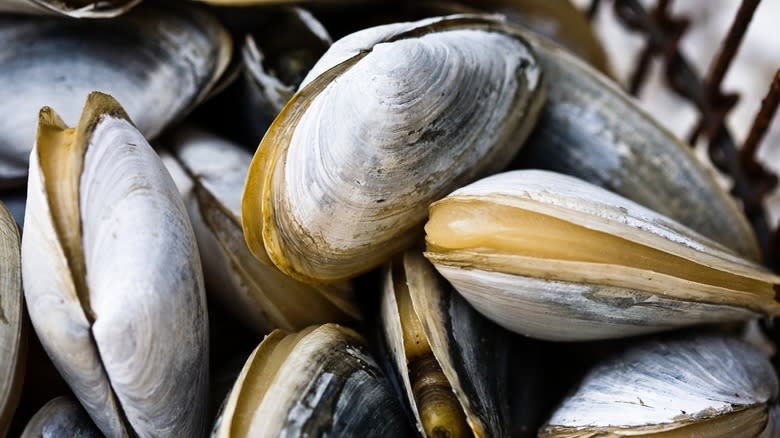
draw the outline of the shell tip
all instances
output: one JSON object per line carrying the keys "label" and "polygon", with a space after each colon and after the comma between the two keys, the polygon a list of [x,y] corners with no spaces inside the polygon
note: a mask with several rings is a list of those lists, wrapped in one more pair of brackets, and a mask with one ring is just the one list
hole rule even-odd
{"label": "shell tip", "polygon": [[48,133],[66,130],[67,126],[65,123],[54,109],[48,106],[44,106],[39,111],[38,121],[35,140],[35,144],[40,144],[44,142]]}
{"label": "shell tip", "polygon": [[130,118],[121,105],[113,96],[99,91],[93,91],[88,95],[84,105],[78,125],[80,129],[87,133],[92,131],[102,117],[106,115],[126,120],[134,125]]}

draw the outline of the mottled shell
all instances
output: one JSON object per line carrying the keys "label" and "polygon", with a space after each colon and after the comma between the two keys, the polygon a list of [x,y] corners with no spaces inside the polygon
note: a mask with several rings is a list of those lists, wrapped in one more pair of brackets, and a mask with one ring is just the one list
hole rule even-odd
{"label": "mottled shell", "polygon": [[523,32],[539,57],[545,75],[548,97],[537,126],[513,164],[514,168],[545,169],[575,176],[619,194],[655,211],[661,213],[751,259],[758,260],[760,256],[757,241],[748,223],[731,196],[718,185],[711,172],[703,167],[688,145],[684,144],[636,104],[633,99],[608,78],[548,40]]}
{"label": "mottled shell", "polygon": [[103,436],[90,419],[86,412],[78,402],[68,397],[56,397],[44,405],[28,422],[20,438],[99,438]]}
{"label": "mottled shell", "polygon": [[[550,340],[579,340],[623,337],[700,323],[743,320],[762,315],[778,315],[780,307],[774,296],[771,285],[780,283],[780,279],[762,267],[739,257],[718,244],[671,220],[620,196],[572,177],[544,171],[509,171],[486,178],[458,190],[431,206],[431,218],[426,226],[428,250],[425,254],[465,298],[482,313],[506,328],[525,335]],[[531,212],[629,242],[743,278],[760,283],[761,289],[736,290],[719,283],[709,284],[668,273],[656,272],[615,262],[599,262],[512,253],[494,253],[489,249],[474,247],[451,249],[439,246],[431,239],[432,223],[439,217],[437,209],[463,202],[478,202],[471,210],[476,218],[488,206],[505,206]],[[455,224],[451,230],[454,242],[462,235]]]}
{"label": "mottled shell", "polygon": [[540,72],[528,47],[520,38],[505,32],[503,21],[483,16],[455,16],[369,28],[338,40],[313,68],[297,93],[265,134],[250,168],[242,204],[243,227],[250,248],[259,258],[264,251],[283,272],[308,282],[331,282],[355,276],[374,268],[416,240],[429,203],[482,174],[498,171],[517,151],[534,122],[543,99]]}
{"label": "mottled shell", "polygon": [[353,300],[350,283],[333,286],[313,286],[302,283],[283,274],[266,258],[262,260],[254,257],[245,243],[240,220],[240,197],[252,156],[237,145],[195,128],[185,127],[169,136],[167,144],[173,148],[179,168],[175,169],[176,163],[165,163],[178,184],[187,206],[199,246],[209,293],[218,299],[247,325],[259,333],[266,333],[277,328],[292,331],[300,330],[310,325],[328,322],[349,322],[360,318],[360,312]]}
{"label": "mottled shell", "polygon": [[680,430],[710,421],[724,420],[727,415],[751,415],[748,410],[754,409],[753,420],[735,430],[722,425],[719,437],[775,437],[779,432],[777,421],[778,380],[771,364],[766,357],[739,339],[707,334],[660,341],[647,341],[597,366],[585,376],[577,389],[564,400],[540,432],[540,437],[613,437],[632,436],[679,430],[681,436],[713,436],[709,433]]}
{"label": "mottled shell", "polygon": [[37,140],[31,158],[27,211],[22,242],[22,273],[31,320],[45,350],[101,431],[110,436],[197,436],[205,432],[208,371],[208,323],[200,260],[187,212],[173,182],[156,154],[113,97],[93,92],[88,98],[78,127],[69,130],[52,109],[42,108]]}
{"label": "mottled shell", "polygon": [[139,0],[28,0],[3,0],[0,4],[0,12],[7,13],[58,15],[63,15],[74,18],[108,18],[115,17],[126,12],[142,1]]}
{"label": "mottled shell", "polygon": [[24,327],[24,304],[22,298],[22,288],[19,232],[13,219],[4,204],[0,203],[0,365],[0,437],[5,436],[9,427],[19,401],[24,373],[24,367],[26,352],[26,339]]}
{"label": "mottled shell", "polygon": [[374,360],[368,353],[363,339],[353,331],[334,324],[309,327],[299,333],[289,334],[277,330],[268,335],[250,356],[236,382],[213,429],[212,437],[227,438],[294,436],[383,437],[410,436],[406,418],[391,389],[389,383]]}
{"label": "mottled shell", "polygon": [[26,176],[31,146],[35,141],[36,114],[45,104],[55,108],[69,124],[78,121],[81,103],[90,91],[97,90],[111,94],[121,101],[143,135],[152,139],[172,122],[181,118],[206,96],[225,68],[231,56],[232,44],[229,35],[217,20],[204,12],[184,6],[166,7],[144,5],[128,14],[112,20],[65,20],[58,18],[11,16],[0,16],[0,83],[15,85],[0,88],[0,186],[18,183]]}
{"label": "mottled shell", "polygon": [[[509,351],[511,341],[510,334],[479,314],[438,275],[432,265],[418,252],[408,251],[388,266],[384,274],[381,311],[385,340],[394,370],[403,384],[408,402],[417,421],[418,431],[424,435],[412,388],[405,349],[398,304],[395,295],[396,281],[403,279],[408,287],[414,309],[433,353],[466,415],[467,421],[475,437],[496,437],[509,436],[509,394],[507,390]],[[402,275],[394,275],[394,270],[400,270]]]}

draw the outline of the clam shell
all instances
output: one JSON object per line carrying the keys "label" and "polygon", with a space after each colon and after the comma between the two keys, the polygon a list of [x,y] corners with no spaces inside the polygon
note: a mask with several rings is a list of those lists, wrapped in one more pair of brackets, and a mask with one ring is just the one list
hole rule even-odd
{"label": "clam shell", "polygon": [[24,373],[24,367],[26,352],[26,337],[24,327],[24,304],[22,300],[21,263],[20,256],[20,238],[16,224],[4,204],[0,203],[0,347],[3,351],[0,355],[0,436],[5,436],[9,427],[19,401]]}
{"label": "clam shell", "polygon": [[227,400],[212,433],[212,437],[223,438],[294,436],[387,437],[410,436],[406,419],[379,367],[367,351],[362,338],[353,331],[334,324],[309,327],[299,333],[289,334],[277,330],[268,335],[248,359]]}
{"label": "clam shell", "polygon": [[612,81],[553,43],[538,36],[523,33],[538,54],[546,79],[548,97],[536,127],[512,165],[516,168],[544,169],[572,175],[610,190],[671,218],[753,260],[759,260],[760,253],[756,239],[747,221],[731,197],[718,184],[711,173],[700,164],[688,145],[684,144],[642,109]]}
{"label": "clam shell", "polygon": [[325,27],[308,11],[299,7],[289,7],[281,10],[275,15],[273,21],[261,31],[247,35],[242,51],[246,89],[245,94],[249,129],[255,136],[254,141],[263,136],[267,128],[294,94],[301,81],[312,66],[333,42]]}
{"label": "clam shell", "polygon": [[82,407],[75,401],[69,397],[56,397],[44,405],[29,421],[20,438],[59,438],[63,437],[76,438],[99,438],[103,436],[93,423]]}
{"label": "clam shell", "polygon": [[381,312],[384,335],[394,370],[402,381],[407,399],[417,422],[418,431],[424,436],[417,405],[413,394],[398,305],[395,294],[397,278],[393,274],[393,270],[401,270],[409,290],[414,310],[419,319],[427,340],[436,359],[445,375],[465,414],[469,425],[475,437],[494,437],[509,436],[509,394],[507,390],[509,351],[511,340],[510,334],[479,314],[438,275],[431,264],[419,252],[408,251],[396,260],[392,261],[385,271]]}
{"label": "clam shell", "polygon": [[[778,380],[770,362],[759,352],[740,340],[712,334],[707,334],[662,341],[656,340],[643,343],[597,366],[588,373],[575,391],[564,400],[540,432],[539,437],[594,437],[651,436],[655,433],[677,431],[678,436],[738,437],[763,437],[778,436],[777,417]],[[718,432],[695,431],[702,423],[726,420],[728,416],[732,418],[732,424],[721,423]]]}
{"label": "clam shell", "polygon": [[31,147],[35,140],[36,114],[43,105],[56,107],[64,119],[70,123],[77,121],[81,109],[79,105],[90,91],[99,90],[117,97],[123,104],[141,132],[148,138],[154,138],[173,121],[181,118],[205,97],[226,67],[231,54],[231,41],[229,35],[216,19],[202,11],[181,5],[174,7],[141,7],[124,16],[108,21],[65,20],[54,18],[10,16],[0,17],[0,83],[15,85],[0,89],[0,185],[19,184],[26,175]]}
{"label": "clam shell", "polygon": [[333,286],[313,286],[302,283],[283,274],[266,258],[262,260],[254,257],[245,243],[240,220],[240,197],[251,159],[251,155],[238,146],[206,132],[189,127],[178,130],[166,140],[174,150],[176,159],[190,185],[183,193],[198,241],[208,290],[248,326],[260,333],[266,333],[276,328],[293,331],[302,329],[310,325],[328,322],[349,322],[360,318],[360,312],[353,300],[350,283]]}
{"label": "clam shell", "polygon": [[[508,172],[486,178],[456,191],[431,206],[431,218],[426,226],[428,249],[425,255],[468,301],[482,313],[506,328],[529,336],[552,340],[584,340],[628,336],[700,323],[744,320],[761,315],[777,315],[780,310],[772,289],[780,280],[764,268],[737,256],[722,246],[667,218],[620,196],[572,177],[549,172],[528,170]],[[566,231],[561,239],[545,245],[560,245],[550,250],[570,249],[573,255],[524,254],[522,247],[501,251],[467,242],[461,249],[457,247],[470,222],[453,222],[458,218],[440,219],[439,210],[469,202],[471,218],[483,217],[490,206],[503,206],[540,215],[538,222],[557,221],[595,232],[600,238],[619,238],[620,242],[629,242],[638,259],[672,255],[676,263],[691,262],[700,268],[707,268],[707,275],[731,275],[728,285],[723,279],[702,280],[688,273],[675,272],[672,268],[660,271],[626,261],[594,258],[594,254],[575,254],[578,243],[568,245],[566,239],[574,239],[580,231]],[[431,232],[447,223],[449,238],[439,230],[433,238]],[[745,283],[735,287],[734,277]],[[496,236],[510,231],[495,229]],[[488,221],[479,227],[491,227]]]}
{"label": "clam shell", "polygon": [[504,31],[503,21],[483,16],[456,16],[369,28],[337,41],[312,69],[299,90],[268,130],[251,165],[241,207],[244,230],[251,251],[260,258],[264,251],[283,272],[307,282],[335,282],[371,270],[416,240],[428,203],[480,175],[496,171],[514,155],[533,124],[542,99],[541,77],[532,53],[522,40]]}
{"label": "clam shell", "polygon": [[46,14],[47,15],[55,14],[68,16],[74,18],[106,18],[115,17],[126,12],[138,4],[141,0],[61,0],[3,0],[0,4],[0,13]]}
{"label": "clam shell", "polygon": [[293,95],[295,91],[295,86],[283,82],[264,67],[265,56],[255,40],[251,35],[247,35],[242,50],[242,54],[244,66],[244,80],[246,88],[246,106],[249,119],[255,127],[250,129],[256,137],[261,138],[268,126],[283,108]]}
{"label": "clam shell", "polygon": [[27,211],[22,246],[22,272],[31,321],[46,351],[100,430],[108,436],[198,436],[205,430],[208,369],[208,323],[200,260],[187,213],[175,185],[154,151],[112,97],[94,92],[88,98],[78,127],[69,130],[51,108],[42,108],[38,136],[31,158]]}

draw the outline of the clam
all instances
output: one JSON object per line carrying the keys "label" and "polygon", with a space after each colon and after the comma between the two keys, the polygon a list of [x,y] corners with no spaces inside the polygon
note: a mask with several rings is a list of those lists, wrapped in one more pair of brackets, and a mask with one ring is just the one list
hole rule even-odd
{"label": "clam", "polygon": [[64,437],[75,438],[99,438],[103,436],[90,419],[82,407],[74,400],[69,397],[62,396],[51,400],[42,407],[28,422],[20,438],[60,438]]}
{"label": "clam", "polygon": [[684,144],[643,110],[612,81],[553,43],[535,35],[523,33],[538,55],[546,78],[547,100],[536,128],[515,160],[513,167],[550,170],[575,176],[619,194],[675,220],[749,258],[758,261],[760,254],[756,239],[747,221],[729,194],[719,187],[713,176],[694,156],[690,147]]}
{"label": "clam", "polygon": [[218,419],[212,432],[212,437],[223,438],[295,436],[386,437],[410,436],[406,419],[390,388],[390,384],[366,349],[364,340],[352,330],[333,324],[324,324],[290,334],[277,330],[268,335],[249,357],[224,405],[222,414]]}
{"label": "clam", "polygon": [[308,11],[299,7],[291,7],[279,11],[274,20],[260,32],[247,35],[242,53],[247,91],[247,115],[251,117],[251,125],[254,126],[255,141],[263,136],[266,129],[294,94],[296,89],[314,64],[333,42],[327,31],[319,21]]}
{"label": "clam", "polygon": [[497,171],[514,155],[532,126],[543,99],[540,73],[531,51],[521,38],[505,31],[504,22],[488,16],[456,16],[368,28],[337,41],[310,71],[299,90],[267,131],[250,166],[242,202],[242,222],[248,245],[257,258],[267,255],[282,271],[295,278],[314,283],[335,282],[361,274],[388,260],[393,254],[415,243],[429,203],[478,176]]}
{"label": "clam", "polygon": [[0,88],[0,186],[21,183],[26,177],[31,146],[35,140],[36,112],[44,105],[55,107],[69,124],[77,120],[82,99],[92,90],[99,90],[117,97],[124,105],[140,131],[148,138],[153,138],[173,121],[181,118],[205,97],[226,67],[231,54],[231,41],[229,35],[216,19],[202,11],[181,5],[164,7],[144,5],[121,17],[107,21],[64,20],[55,18],[12,16],[0,16],[0,83],[14,85]]}
{"label": "clam", "polygon": [[78,126],[69,129],[51,108],[41,108],[37,139],[31,157],[27,212],[22,243],[22,275],[30,318],[45,350],[100,430],[108,436],[197,436],[205,432],[208,371],[208,322],[200,261],[196,244],[184,204],[166,168],[117,102],[111,97],[97,92],[89,94]]}
{"label": "clam", "polygon": [[26,339],[24,327],[24,305],[22,299],[22,288],[19,233],[16,225],[10,213],[2,203],[0,203],[0,349],[2,353],[0,357],[0,438],[6,434],[19,401],[24,373],[24,367],[26,351]]}
{"label": "clam", "polygon": [[780,432],[780,411],[777,406],[778,396],[778,380],[770,362],[758,351],[738,339],[709,334],[701,334],[672,340],[656,340],[645,342],[599,365],[588,373],[575,391],[561,403],[538,436],[546,438],[635,437],[670,438],[680,437],[737,438],[777,437]]}
{"label": "clam", "polygon": [[320,22],[306,9],[294,6],[281,6],[273,8],[209,8],[230,29],[232,34],[241,36],[241,50],[232,60],[228,73],[235,73],[235,81],[221,80],[226,86],[197,109],[188,121],[228,139],[254,151],[269,126],[293,94],[305,75],[333,41]]}
{"label": "clam", "polygon": [[237,79],[198,109],[194,115],[198,125],[246,147],[254,150],[270,124],[289,100],[308,71],[331,44],[332,39],[321,23],[307,10],[300,7],[291,6],[270,9],[264,8],[221,8],[216,10],[220,19],[228,26],[234,34],[244,35],[240,56],[236,57],[231,64],[237,67]]}
{"label": "clam", "polygon": [[427,257],[467,300],[486,316],[512,331],[547,340],[581,340],[623,337],[695,324],[745,320],[758,316],[780,314],[780,306],[775,297],[780,278],[755,263],[742,259],[724,247],[661,215],[620,196],[576,178],[545,171],[529,170],[507,172],[489,177],[457,190],[431,206],[429,220],[426,226]]}
{"label": "clam", "polygon": [[3,0],[0,4],[0,13],[43,14],[54,14],[63,15],[75,18],[108,18],[117,16],[129,10],[142,0]]}
{"label": "clam", "polygon": [[[353,300],[350,283],[331,286],[314,286],[302,283],[283,274],[266,258],[255,258],[246,245],[241,227],[240,210],[240,197],[252,156],[238,146],[206,132],[189,127],[178,130],[168,138],[168,144],[174,149],[176,162],[181,166],[178,179],[184,179],[183,192],[198,242],[209,292],[218,299],[247,325],[259,333],[266,333],[276,328],[292,331],[300,330],[310,325],[328,322],[348,322],[360,318],[360,312]],[[176,171],[169,165],[172,175]]]}
{"label": "clam", "polygon": [[391,262],[385,270],[381,311],[385,340],[393,367],[403,385],[407,399],[416,420],[418,430],[424,437],[494,437],[509,436],[509,395],[507,390],[509,350],[511,342],[510,334],[480,315],[439,276],[427,260],[419,252],[409,251]]}

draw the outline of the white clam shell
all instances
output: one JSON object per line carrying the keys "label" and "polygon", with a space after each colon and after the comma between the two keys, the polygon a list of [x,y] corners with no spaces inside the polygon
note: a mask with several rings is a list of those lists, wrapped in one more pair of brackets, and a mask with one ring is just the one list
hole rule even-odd
{"label": "white clam shell", "polygon": [[331,282],[355,276],[377,266],[415,240],[429,202],[442,197],[453,188],[504,166],[520,147],[542,102],[541,78],[530,50],[520,38],[501,30],[502,22],[488,17],[455,17],[369,28],[334,43],[265,136],[256,155],[244,194],[243,214],[245,234],[255,255],[265,249],[276,265],[289,274],[310,282]]}
{"label": "white clam shell", "polygon": [[[512,331],[547,340],[579,340],[612,338],[646,333],[699,323],[744,320],[763,314],[777,314],[778,304],[770,297],[753,295],[721,287],[702,284],[669,275],[636,268],[566,260],[543,259],[519,254],[504,257],[466,250],[444,251],[431,250],[425,254],[439,270],[473,306],[486,316]],[[507,172],[489,177],[455,191],[439,203],[455,200],[481,200],[544,214],[590,229],[606,233],[721,270],[766,282],[768,288],[779,279],[760,266],[740,258],[718,244],[670,220],[631,201],[575,178],[546,171],[527,170]],[[498,258],[516,266],[524,272],[505,272],[500,268],[492,268]],[[744,299],[751,305],[736,305]]]}
{"label": "white clam shell", "polygon": [[478,311],[509,330],[535,338],[556,341],[592,340],[631,336],[671,329],[701,323],[727,321],[742,321],[759,315],[751,310],[730,306],[668,299],[640,291],[599,285],[548,280],[483,270],[437,265],[437,269]]}
{"label": "white clam shell", "polygon": [[583,437],[607,430],[622,429],[625,435],[631,435],[630,429],[654,427],[661,429],[717,417],[751,407],[765,407],[774,411],[768,418],[764,436],[776,436],[775,423],[776,408],[768,407],[778,401],[778,380],[771,364],[761,353],[738,339],[708,334],[672,340],[646,342],[601,364],[588,373],[577,388],[557,409],[540,433],[542,437],[564,436]]}
{"label": "white clam shell", "polygon": [[[156,154],[134,126],[114,110],[81,122],[90,124],[78,193],[81,228],[81,243],[85,261],[89,308],[85,310],[77,295],[72,270],[54,225],[39,159],[37,143],[33,150],[28,188],[28,207],[22,244],[22,269],[30,317],[44,348],[99,428],[110,436],[196,436],[204,431],[208,372],[208,326],[201,268],[194,237],[184,205],[173,182]],[[98,98],[94,93],[88,101],[87,108]]]}

